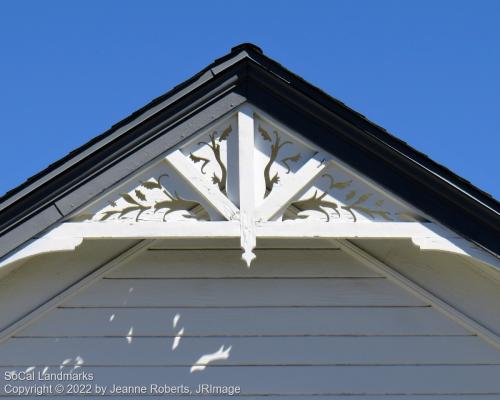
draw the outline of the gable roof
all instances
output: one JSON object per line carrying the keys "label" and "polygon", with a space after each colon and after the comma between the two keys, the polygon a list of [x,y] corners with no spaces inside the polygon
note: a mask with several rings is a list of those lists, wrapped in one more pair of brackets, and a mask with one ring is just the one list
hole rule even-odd
{"label": "gable roof", "polygon": [[264,55],[261,49],[251,44],[242,44],[233,48],[230,53],[216,60],[194,76],[148,104],[108,130],[32,177],[0,198],[0,239],[0,257],[67,216],[72,211],[58,207],[57,202],[129,155],[139,150],[164,133],[162,127],[173,126],[212,103],[223,94],[234,93],[244,101],[252,103],[293,129],[302,132],[312,142],[334,154],[339,158],[450,229],[495,254],[500,255],[500,203],[491,196],[411,147],[361,115],[291,72],[275,61]]}

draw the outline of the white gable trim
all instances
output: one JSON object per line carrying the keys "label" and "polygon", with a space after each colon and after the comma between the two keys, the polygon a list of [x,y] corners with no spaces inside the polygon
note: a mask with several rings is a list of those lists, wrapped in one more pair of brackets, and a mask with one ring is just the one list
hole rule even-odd
{"label": "white gable trim", "polygon": [[272,220],[279,212],[284,210],[289,203],[291,198],[293,198],[299,194],[304,188],[327,169],[329,163],[325,162],[328,158],[323,154],[317,153],[296,172],[296,177],[295,181],[288,185],[279,188],[271,193],[267,199],[257,208],[256,213],[261,221],[265,221]]}
{"label": "white gable trim", "polygon": [[436,308],[461,325],[465,328],[473,332],[500,350],[500,337],[490,330],[479,324],[464,314],[440,299],[422,287],[416,284],[386,264],[359,247],[347,240],[340,240],[335,242],[345,251],[371,268],[385,276],[390,280],[422,299],[429,302]]}
{"label": "white gable trim", "polygon": [[120,266],[123,262],[141,254],[145,250],[154,242],[151,240],[142,240],[104,264],[96,270],[62,291],[51,299],[29,313],[2,331],[0,331],[0,343],[14,335],[28,325],[34,322],[52,310],[72,296],[73,296],[89,286],[105,274]]}
{"label": "white gable trim", "polygon": [[[63,251],[72,251],[85,240],[120,239],[157,239],[180,238],[188,239],[209,237],[214,238],[246,238],[247,232],[242,232],[247,228],[239,221],[206,221],[178,222],[174,221],[167,223],[157,222],[108,221],[104,222],[65,222],[0,263],[0,269],[40,254]],[[273,222],[257,222],[252,225],[254,238],[281,238],[298,239],[307,238],[340,239],[409,239],[423,251],[442,251],[477,259],[499,270],[500,262],[453,233],[433,223],[403,222],[338,223],[330,224],[319,222]]]}
{"label": "white gable trim", "polygon": [[240,215],[240,244],[243,251],[242,257],[248,268],[256,255],[252,252],[256,245],[255,214],[255,181],[254,169],[248,166],[254,166],[254,119],[252,107],[244,106],[238,112],[238,151],[237,155],[238,159],[238,184]]}
{"label": "white gable trim", "polygon": [[0,277],[10,270],[8,267],[24,261],[29,258],[39,255],[50,253],[72,251],[82,244],[84,238],[75,236],[57,237],[44,236],[40,238],[31,240],[19,250],[0,262]]}
{"label": "white gable trim", "polygon": [[225,219],[229,220],[236,219],[239,213],[238,209],[231,201],[212,185],[209,184],[204,176],[197,170],[182,153],[179,149],[167,155],[165,159],[181,176],[186,177],[191,186],[222,215]]}
{"label": "white gable trim", "polygon": [[[500,270],[500,261],[462,238],[436,224],[428,222],[390,222],[367,218],[357,219],[354,215],[357,210],[353,205],[346,206],[345,199],[331,199],[320,204],[319,197],[323,198],[328,192],[316,197],[320,186],[310,186],[333,164],[348,168],[333,156],[321,152],[301,137],[248,104],[244,104],[231,116],[227,116],[195,134],[179,148],[169,152],[136,173],[124,184],[138,178],[145,170],[168,166],[200,201],[213,208],[214,219],[223,219],[207,222],[190,219],[170,220],[165,222],[138,220],[144,209],[153,209],[154,203],[146,204],[143,192],[136,190],[121,196],[127,200],[126,207],[141,210],[135,218],[122,218],[121,209],[112,212],[117,219],[93,219],[83,222],[64,222],[42,237],[33,241],[0,262],[0,268],[18,263],[26,259],[40,254],[73,250],[86,239],[115,239],[194,238],[198,237],[229,238],[239,237],[243,252],[242,259],[249,265],[255,256],[253,252],[257,238],[276,238],[377,239],[386,238],[409,239],[423,251],[442,251],[475,258]],[[215,166],[215,161],[205,158],[190,159],[187,155],[204,135],[217,139],[219,158],[222,146],[226,146],[226,169],[230,167],[235,169],[225,183],[228,190],[221,190],[209,177],[195,166],[201,159]],[[262,199],[258,199],[256,185],[262,185],[264,178],[256,159],[263,156],[262,148],[256,150],[258,138],[268,150],[274,146],[278,153],[283,146],[295,146],[295,150],[282,160],[280,166],[276,155],[266,162],[274,168],[274,172],[265,172],[267,181],[275,172],[274,180],[279,174],[287,182],[277,185],[277,180]],[[333,224],[307,215],[294,221],[279,221],[280,214],[284,218],[286,207],[294,212],[293,205],[306,202],[313,203],[308,209],[322,211],[325,215],[337,213],[339,217]],[[350,171],[352,177],[365,185],[365,192],[352,191],[351,203],[356,199],[366,201],[377,189],[375,183],[368,181],[356,171]],[[293,172],[293,177],[289,179],[290,165],[286,164],[288,171],[284,173],[283,164],[285,159],[294,164],[301,158],[290,157],[298,149],[309,158]],[[172,199],[177,195],[175,186],[169,195],[157,176],[156,182],[147,182],[159,193],[163,192]],[[385,191],[382,196],[403,209],[411,207]],[[343,208],[353,215],[354,221],[345,222],[339,213]],[[361,202],[358,206],[381,216],[385,213]],[[331,186],[350,182],[340,182],[329,175]],[[304,200],[305,192],[316,189],[314,196]],[[106,195],[100,195],[98,200],[86,208],[102,202]],[[222,131],[227,124],[231,129]],[[202,151],[197,146],[195,152]]]}

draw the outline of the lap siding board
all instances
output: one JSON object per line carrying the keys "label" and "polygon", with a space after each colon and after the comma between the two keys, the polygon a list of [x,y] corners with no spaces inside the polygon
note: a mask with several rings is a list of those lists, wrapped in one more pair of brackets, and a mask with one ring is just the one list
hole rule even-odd
{"label": "lap siding board", "polygon": [[[314,396],[315,400],[344,398],[395,399],[436,399],[467,395],[471,399],[494,398],[500,391],[500,353],[485,342],[416,297],[339,250],[318,249],[306,250],[269,250],[261,251],[251,269],[242,266],[239,251],[165,250],[147,251],[116,269],[20,332],[0,346],[0,373],[14,366],[58,369],[64,360],[68,360],[65,369],[77,363],[77,356],[84,360],[82,369],[94,372],[97,384],[143,384],[164,382],[167,375],[171,383],[196,386],[199,382],[241,386],[245,399],[271,399],[292,396],[296,400]],[[228,358],[213,362],[203,371],[190,373],[190,367],[204,354],[214,353],[223,346],[231,348]],[[183,327],[184,333],[174,350],[175,337]]]}

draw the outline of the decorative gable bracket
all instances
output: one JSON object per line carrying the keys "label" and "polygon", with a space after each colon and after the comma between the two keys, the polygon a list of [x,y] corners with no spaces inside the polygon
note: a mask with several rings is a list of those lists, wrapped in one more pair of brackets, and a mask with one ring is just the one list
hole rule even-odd
{"label": "decorative gable bracket", "polygon": [[170,151],[154,165],[140,171],[120,186],[109,191],[78,214],[1,262],[0,266],[15,263],[37,254],[73,250],[84,240],[132,238],[137,239],[192,238],[198,237],[229,238],[239,237],[242,250],[242,258],[248,267],[256,256],[254,252],[258,238],[308,238],[347,239],[404,238],[409,239],[422,250],[445,251],[475,257],[497,267],[499,262],[468,242],[426,219],[421,213],[405,204],[334,157],[309,143],[298,133],[293,132],[246,103],[232,115],[195,135],[179,147]]}

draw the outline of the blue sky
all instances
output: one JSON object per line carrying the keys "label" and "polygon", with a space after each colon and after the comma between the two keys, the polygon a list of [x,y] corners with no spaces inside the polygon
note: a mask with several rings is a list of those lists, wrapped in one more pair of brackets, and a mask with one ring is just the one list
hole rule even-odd
{"label": "blue sky", "polygon": [[499,199],[500,91],[500,1],[424,1],[371,1],[270,1],[125,1],[52,1],[2,0],[0,4],[0,114],[1,120],[0,193],[7,191],[198,71],[238,43],[253,42],[262,47],[265,53],[407,142]]}

